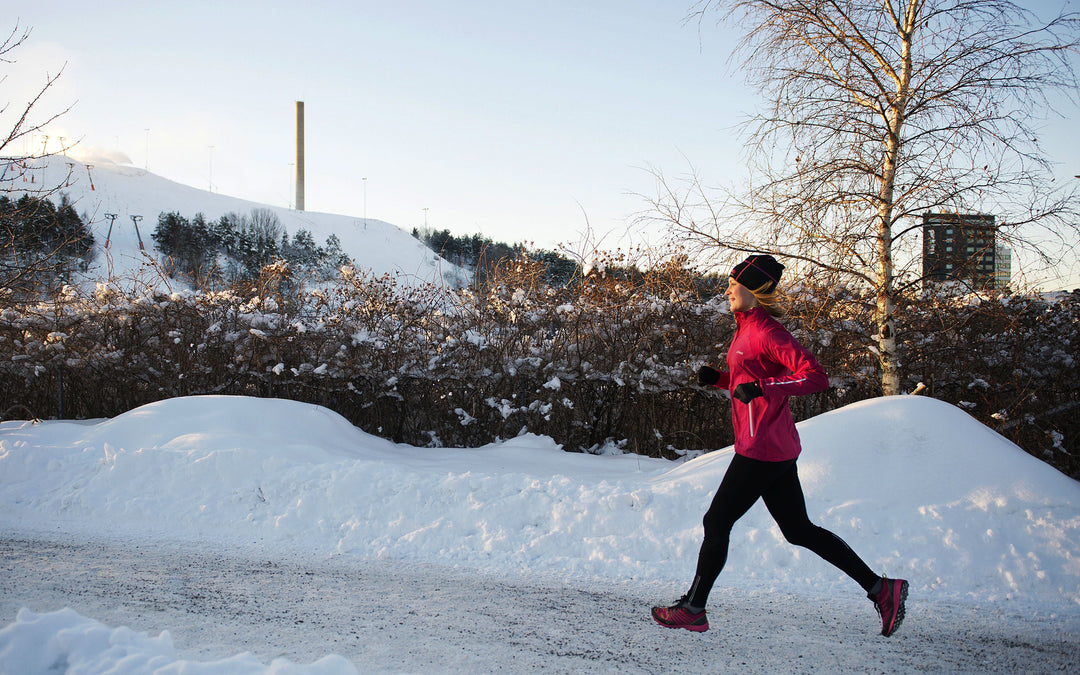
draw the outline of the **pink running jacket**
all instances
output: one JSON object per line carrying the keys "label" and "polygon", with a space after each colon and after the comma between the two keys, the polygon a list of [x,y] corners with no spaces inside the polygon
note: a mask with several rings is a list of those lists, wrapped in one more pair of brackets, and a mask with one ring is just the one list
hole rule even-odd
{"label": "pink running jacket", "polygon": [[716,387],[731,390],[743,383],[757,381],[764,394],[747,404],[732,398],[732,420],[735,433],[735,452],[750,458],[765,461],[783,461],[797,458],[801,452],[801,445],[788,404],[788,397],[814,393],[829,388],[828,376],[812,354],[796,340],[783,326],[759,306],[749,311],[735,313],[737,329],[727,355],[728,372],[721,372]]}

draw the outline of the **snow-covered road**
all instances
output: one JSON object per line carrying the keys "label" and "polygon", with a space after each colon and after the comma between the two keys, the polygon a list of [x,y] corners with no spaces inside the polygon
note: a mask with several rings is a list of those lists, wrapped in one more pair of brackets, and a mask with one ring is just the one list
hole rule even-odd
{"label": "snow-covered road", "polygon": [[554,577],[530,578],[481,576],[471,570],[342,556],[311,561],[277,551],[218,551],[196,545],[88,539],[9,530],[0,534],[0,624],[10,624],[21,606],[45,613],[68,607],[111,626],[122,626],[155,635],[167,629],[182,656],[199,661],[225,658],[247,649],[265,663],[279,657],[306,664],[329,654],[343,655],[362,672],[726,672],[895,671],[1048,672],[1072,670],[1080,649],[1080,619],[1074,614],[1051,616],[995,604],[963,606],[933,600],[913,586],[907,621],[896,637],[885,639],[875,633],[876,615],[856,587],[842,599],[773,590],[717,587],[709,633],[662,630],[649,620],[648,605],[678,595],[680,589],[630,583],[583,589]]}

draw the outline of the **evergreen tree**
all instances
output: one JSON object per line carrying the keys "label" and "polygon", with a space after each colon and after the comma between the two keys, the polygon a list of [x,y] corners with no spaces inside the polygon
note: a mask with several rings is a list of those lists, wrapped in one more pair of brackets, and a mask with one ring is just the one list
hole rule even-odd
{"label": "evergreen tree", "polygon": [[339,237],[335,234],[331,233],[327,238],[322,257],[324,270],[332,276],[341,267],[350,263],[351,261],[348,255],[344,253]]}
{"label": "evergreen tree", "polygon": [[5,196],[0,199],[0,287],[18,292],[20,296],[31,297],[52,288],[54,284],[68,282],[74,269],[87,269],[94,242],[94,237],[67,197],[62,194],[59,208],[49,200],[24,194],[15,203]]}
{"label": "evergreen tree", "polygon": [[188,221],[176,212],[163,213],[159,214],[157,224],[151,234],[151,238],[155,243],[155,248],[165,256],[179,260],[190,228]]}
{"label": "evergreen tree", "polygon": [[294,234],[287,251],[283,253],[283,258],[297,266],[301,271],[306,272],[313,270],[319,258],[319,250],[311,233],[305,229],[300,229]]}

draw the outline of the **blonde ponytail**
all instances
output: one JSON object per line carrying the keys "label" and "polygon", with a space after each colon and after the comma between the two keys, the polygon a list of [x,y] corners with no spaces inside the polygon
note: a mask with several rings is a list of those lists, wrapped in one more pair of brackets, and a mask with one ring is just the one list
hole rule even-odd
{"label": "blonde ponytail", "polygon": [[[785,316],[787,312],[787,308],[774,284],[770,282],[761,286],[757,289],[751,289],[751,292],[761,307],[773,317],[778,318]],[[773,290],[768,292],[766,290],[770,285],[774,285]]]}

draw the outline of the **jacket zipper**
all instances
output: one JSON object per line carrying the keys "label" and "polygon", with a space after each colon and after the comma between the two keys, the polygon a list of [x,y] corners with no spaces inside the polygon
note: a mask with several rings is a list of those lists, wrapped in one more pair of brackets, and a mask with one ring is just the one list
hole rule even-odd
{"label": "jacket zipper", "polygon": [[[755,435],[753,412],[752,401],[747,404],[749,412],[749,422],[750,436],[752,439]],[[732,345],[734,345],[738,338],[742,328],[742,321],[738,315],[736,317],[736,330],[732,340]]]}

